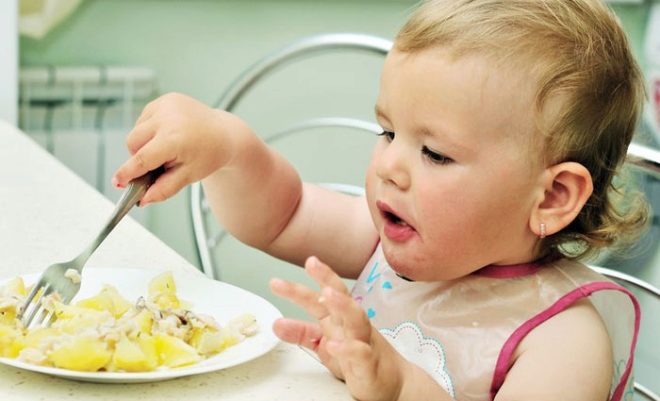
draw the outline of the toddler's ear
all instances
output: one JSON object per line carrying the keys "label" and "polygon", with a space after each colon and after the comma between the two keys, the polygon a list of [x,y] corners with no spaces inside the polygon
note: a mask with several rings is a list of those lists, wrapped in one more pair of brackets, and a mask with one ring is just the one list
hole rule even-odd
{"label": "toddler's ear", "polygon": [[546,169],[544,180],[544,192],[534,210],[530,219],[530,228],[537,236],[541,236],[541,223],[545,226],[545,235],[549,236],[560,231],[575,219],[593,191],[593,185],[590,173],[583,165],[575,162],[563,162]]}

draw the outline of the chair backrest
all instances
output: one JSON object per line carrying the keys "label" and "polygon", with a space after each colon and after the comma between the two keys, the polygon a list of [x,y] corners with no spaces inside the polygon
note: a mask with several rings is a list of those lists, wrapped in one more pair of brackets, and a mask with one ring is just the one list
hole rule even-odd
{"label": "chair backrest", "polygon": [[[340,51],[356,52],[385,56],[392,46],[390,41],[373,36],[358,34],[325,34],[302,39],[262,59],[250,67],[232,83],[217,103],[217,107],[233,112],[242,99],[261,81],[285,65],[317,55]],[[220,279],[222,275],[222,262],[217,260],[213,251],[227,234],[213,219],[199,182],[191,186],[190,202],[195,242],[201,268],[206,275],[215,279]],[[354,118],[338,117],[320,117],[302,121],[281,130],[265,138],[266,142],[272,144],[281,140],[319,130],[334,128],[373,135],[380,132],[381,128],[375,123]],[[660,179],[660,152],[638,144],[630,144],[626,162],[643,173]],[[656,305],[660,305],[660,289],[636,277],[608,268],[592,266],[597,271],[610,278],[649,296]],[[363,194],[361,186],[332,182],[320,184],[335,190],[354,195]],[[635,382],[635,391],[647,400],[660,401],[660,397],[647,387]]]}
{"label": "chair backrest", "polygon": [[[391,41],[373,36],[361,34],[340,33],[336,34],[323,34],[302,39],[262,59],[250,67],[232,83],[216,104],[217,107],[232,112],[241,101],[257,84],[283,66],[311,57],[336,52],[359,52],[384,57],[392,46]],[[221,263],[215,259],[212,250],[226,234],[225,230],[219,229],[209,216],[210,212],[199,183],[194,183],[191,188],[190,200],[193,229],[199,262],[204,273],[211,278],[217,279],[221,277]],[[300,122],[269,136],[265,141],[273,143],[289,137],[317,130],[336,128],[371,134],[380,133],[380,127],[372,122],[347,117],[320,117]],[[339,183],[323,183],[327,187],[353,194],[361,194],[361,187]]]}

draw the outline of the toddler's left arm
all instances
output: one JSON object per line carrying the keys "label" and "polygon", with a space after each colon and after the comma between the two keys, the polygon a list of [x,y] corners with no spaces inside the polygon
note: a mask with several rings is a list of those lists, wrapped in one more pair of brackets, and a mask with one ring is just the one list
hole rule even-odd
{"label": "toddler's left arm", "polygon": [[512,357],[513,363],[509,368],[504,382],[495,397],[495,401],[518,401],[527,400],[552,401],[556,400],[573,401],[607,401],[612,377],[612,356],[609,335],[600,316],[588,299],[584,298],[546,321],[527,334],[516,348]]}

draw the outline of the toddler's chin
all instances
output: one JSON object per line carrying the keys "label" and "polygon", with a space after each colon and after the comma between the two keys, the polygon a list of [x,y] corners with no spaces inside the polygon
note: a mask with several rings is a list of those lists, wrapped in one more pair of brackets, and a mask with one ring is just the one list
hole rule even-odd
{"label": "toddler's chin", "polygon": [[410,281],[417,281],[415,278],[416,272],[413,266],[407,261],[402,261],[398,260],[396,256],[392,255],[388,255],[388,251],[383,250],[385,258],[388,264],[393,271],[400,277],[405,280]]}
{"label": "toddler's chin", "polygon": [[461,272],[457,272],[440,265],[438,265],[434,268],[421,262],[416,263],[407,259],[403,259],[395,254],[383,249],[384,256],[391,269],[401,278],[408,281],[421,282],[426,282],[449,281],[459,278],[469,273],[462,274]]}

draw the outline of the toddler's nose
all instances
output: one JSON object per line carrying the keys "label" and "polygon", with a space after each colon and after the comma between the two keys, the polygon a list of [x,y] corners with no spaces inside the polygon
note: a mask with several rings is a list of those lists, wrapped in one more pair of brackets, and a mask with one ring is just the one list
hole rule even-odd
{"label": "toddler's nose", "polygon": [[376,172],[379,178],[385,182],[395,185],[402,190],[406,190],[410,185],[410,180],[409,167],[407,161],[409,157],[401,146],[397,146],[396,141],[393,141],[381,152],[376,161]]}

